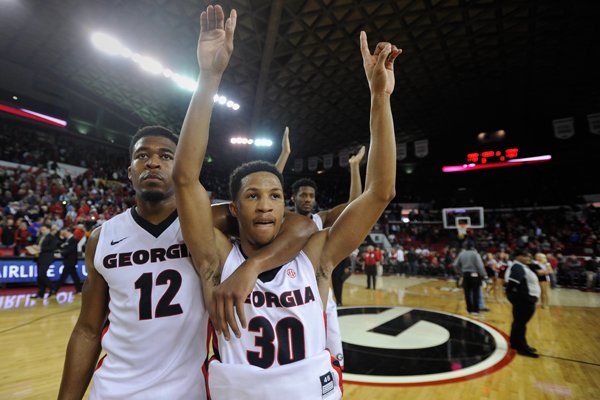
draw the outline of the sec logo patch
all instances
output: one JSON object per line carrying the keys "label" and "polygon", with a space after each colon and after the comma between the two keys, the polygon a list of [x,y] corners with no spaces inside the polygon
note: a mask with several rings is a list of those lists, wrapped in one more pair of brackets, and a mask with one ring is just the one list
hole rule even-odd
{"label": "sec logo patch", "polygon": [[344,382],[371,385],[410,386],[447,383],[469,379],[491,373],[508,364],[515,355],[510,351],[507,336],[500,331],[484,323],[461,316],[430,310],[401,307],[346,307],[338,309],[339,320],[342,336],[345,363]]}

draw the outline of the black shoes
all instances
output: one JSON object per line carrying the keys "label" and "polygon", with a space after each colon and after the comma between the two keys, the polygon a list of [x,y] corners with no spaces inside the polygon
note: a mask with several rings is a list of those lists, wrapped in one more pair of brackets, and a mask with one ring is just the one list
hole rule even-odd
{"label": "black shoes", "polygon": [[517,353],[521,355],[533,358],[539,358],[539,354],[535,353],[536,352],[531,351],[531,348],[526,348],[528,349],[517,349]]}
{"label": "black shoes", "polygon": [[32,299],[43,299],[44,297],[44,295],[39,296],[41,295],[40,294],[36,294],[29,297]]}
{"label": "black shoes", "polygon": [[488,308],[482,308],[478,311],[483,312],[488,312],[491,310]]}
{"label": "black shoes", "polygon": [[513,347],[514,350],[516,350],[518,354],[529,357],[534,358],[538,358],[540,354],[537,354],[537,349],[534,348],[527,345],[525,347],[521,348]]}

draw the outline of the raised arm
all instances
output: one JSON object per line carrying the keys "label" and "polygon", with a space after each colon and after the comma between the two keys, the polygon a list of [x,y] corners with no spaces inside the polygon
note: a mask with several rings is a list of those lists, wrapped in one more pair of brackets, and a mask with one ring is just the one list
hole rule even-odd
{"label": "raised arm", "polygon": [[83,286],[82,297],[82,304],[80,314],[72,333],[67,348],[62,378],[58,398],[59,400],[82,399],[92,377],[101,349],[101,333],[107,318],[108,308],[108,285],[101,275],[95,270],[94,261],[97,243],[101,228],[97,228],[92,233],[88,242],[85,255],[86,267],[88,274]]}
{"label": "raised arm", "polygon": [[393,121],[390,103],[390,97],[394,88],[394,78],[393,63],[395,58],[400,54],[400,50],[388,43],[379,43],[376,48],[374,54],[369,53],[366,34],[361,31],[360,44],[364,67],[371,93],[371,102],[370,125],[371,137],[366,176],[365,191],[348,206],[333,225],[324,244],[319,260],[321,271],[324,276],[330,276],[332,269],[345,257],[359,246],[395,195],[396,161],[396,150]]}
{"label": "raised arm", "polygon": [[359,197],[362,192],[362,181],[360,175],[360,164],[364,156],[365,152],[365,146],[361,146],[357,154],[350,157],[349,161],[351,177],[350,191],[348,203],[352,202],[354,200]]}
{"label": "raised arm", "polygon": [[365,153],[365,147],[362,146],[357,154],[350,157],[349,161],[351,177],[350,192],[348,202],[339,205],[329,210],[319,212],[324,228],[331,227],[349,203],[356,199],[362,192],[362,183],[360,175],[360,165]]}
{"label": "raised arm", "polygon": [[209,127],[213,106],[213,98],[217,91],[223,73],[228,63],[233,50],[233,39],[236,22],[236,11],[232,10],[229,18],[225,22],[222,8],[218,6],[208,6],[200,18],[200,34],[198,42],[197,54],[200,71],[199,78],[183,123],[180,139],[177,147],[173,172],[176,194],[177,206],[183,235],[194,260],[194,264],[201,276],[203,284],[213,279],[218,261],[218,254],[215,250],[216,242],[209,197],[199,178],[208,140]]}
{"label": "raised arm", "polygon": [[283,173],[286,164],[288,159],[291,152],[291,148],[289,140],[289,128],[286,126],[282,140],[282,149],[279,157],[275,164],[279,172]]}

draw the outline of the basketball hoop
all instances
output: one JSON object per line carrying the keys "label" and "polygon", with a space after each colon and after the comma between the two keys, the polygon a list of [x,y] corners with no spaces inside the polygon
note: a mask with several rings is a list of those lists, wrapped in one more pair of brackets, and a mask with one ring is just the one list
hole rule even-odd
{"label": "basketball hoop", "polygon": [[466,235],[469,224],[467,223],[462,222],[458,222],[456,226],[457,226],[457,236],[459,240],[464,240],[464,239]]}

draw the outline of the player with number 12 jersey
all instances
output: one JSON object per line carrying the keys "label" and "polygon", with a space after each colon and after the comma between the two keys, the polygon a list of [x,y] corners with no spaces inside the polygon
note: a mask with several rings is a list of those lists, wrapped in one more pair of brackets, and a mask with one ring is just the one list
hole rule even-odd
{"label": "player with number 12 jersey", "polygon": [[[183,240],[176,211],[159,225],[154,225],[143,219],[132,209],[114,217],[102,225],[94,261],[95,268],[107,282],[110,295],[108,325],[103,332],[102,345],[107,354],[100,362],[94,374],[90,398],[111,398],[111,393],[126,398],[206,398],[205,382],[202,369],[206,356],[206,338],[207,314],[204,308],[200,283]],[[178,343],[177,347],[163,346],[162,343]]]}

